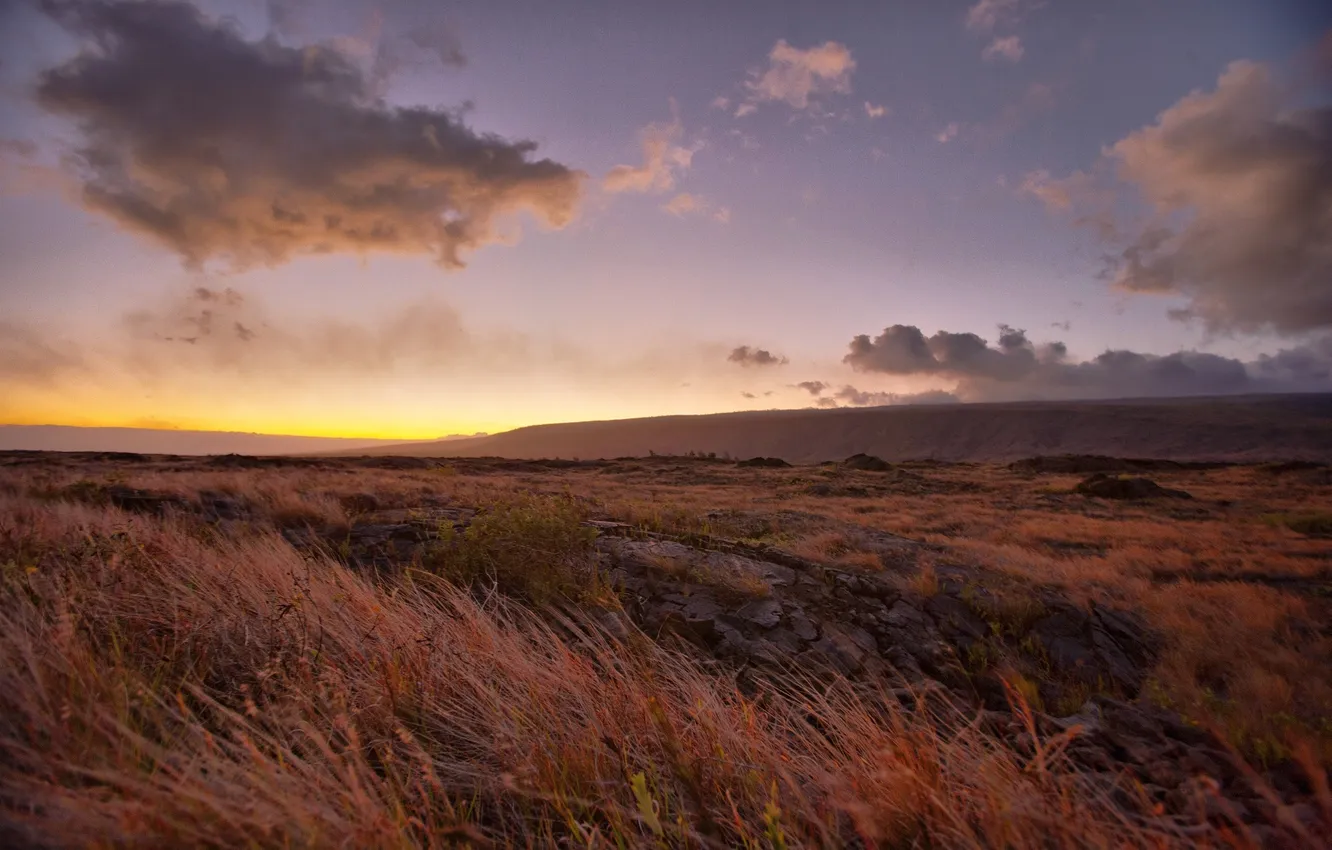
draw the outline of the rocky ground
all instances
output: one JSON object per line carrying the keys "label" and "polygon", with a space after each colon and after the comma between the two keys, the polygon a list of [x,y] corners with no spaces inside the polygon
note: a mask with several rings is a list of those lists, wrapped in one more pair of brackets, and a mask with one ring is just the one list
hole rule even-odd
{"label": "rocky ground", "polygon": [[[1267,595],[1232,598],[1289,612],[1265,627],[1280,647],[1326,647],[1328,585],[1325,514],[1307,510],[1331,483],[1326,465],[1303,462],[1248,467],[1084,456],[1034,458],[1001,467],[890,463],[860,454],[838,464],[796,467],[770,457],[732,464],[712,458],[656,458],[609,461],[435,461],[418,458],[372,458],[354,462],[227,456],[201,461],[120,456],[79,459],[108,469],[104,481],[55,477],[46,458],[21,455],[8,465],[36,470],[26,486],[43,497],[87,501],[145,515],[183,518],[225,541],[276,528],[297,551],[330,557],[361,573],[396,578],[417,570],[440,571],[475,529],[517,493],[576,505],[578,557],[609,589],[608,597],[578,600],[616,640],[659,640],[690,654],[749,694],[760,694],[764,678],[797,676],[823,688],[843,685],[885,691],[913,713],[960,707],[977,726],[1037,762],[1052,748],[1107,794],[1124,796],[1124,811],[1150,811],[1196,824],[1202,836],[1241,826],[1261,843],[1287,847],[1292,834],[1313,841],[1330,795],[1292,750],[1269,757],[1238,751],[1228,730],[1182,716],[1161,692],[1164,660],[1195,624],[1187,618],[1165,627],[1141,594],[1176,586],[1258,589]],[[1188,617],[1214,623],[1227,596],[1203,601],[1193,589],[1175,591]],[[984,554],[1009,552],[1017,539],[1025,561],[1047,571],[1005,569]],[[1239,690],[1197,649],[1197,668],[1235,701]],[[1112,592],[1075,593],[1078,582],[1052,580],[1080,569]],[[1169,554],[1185,540],[1174,531],[1202,541],[1188,561]],[[623,494],[657,497],[647,514]],[[1235,558],[1223,547],[1241,539],[1252,549]],[[661,520],[662,503],[679,511],[688,521]],[[1321,676],[1327,669],[1315,653],[1305,669]],[[478,594],[508,591],[471,578]],[[119,471],[151,467],[140,479]],[[1250,668],[1263,669],[1264,659],[1245,658]]]}
{"label": "rocky ground", "polygon": [[[626,641],[634,631],[684,646],[733,673],[742,688],[752,688],[765,674],[796,670],[823,681],[844,678],[863,686],[890,688],[903,705],[925,711],[933,699],[963,704],[985,728],[1030,754],[1040,741],[1068,733],[1061,747],[1090,777],[1121,794],[1135,792],[1167,814],[1196,816],[1223,825],[1245,822],[1258,836],[1277,833],[1261,824],[1288,819],[1307,829],[1319,818],[1308,776],[1291,763],[1256,773],[1215,735],[1152,703],[1144,691],[1160,640],[1135,614],[1101,605],[1078,605],[1052,588],[1034,587],[977,567],[948,561],[945,548],[866,528],[854,529],[881,557],[886,569],[876,572],[837,570],[775,547],[710,536],[661,534],[608,518],[585,523],[596,532],[595,553],[623,602],[623,610],[608,610],[600,620],[608,631]],[[477,513],[477,508],[430,505],[412,509],[377,510],[370,495],[349,497],[349,507],[361,510],[347,535],[324,540],[306,530],[285,532],[294,546],[334,553],[359,569],[394,570],[428,560],[443,528],[463,533]],[[212,504],[216,516],[227,517],[232,508],[225,500]]]}

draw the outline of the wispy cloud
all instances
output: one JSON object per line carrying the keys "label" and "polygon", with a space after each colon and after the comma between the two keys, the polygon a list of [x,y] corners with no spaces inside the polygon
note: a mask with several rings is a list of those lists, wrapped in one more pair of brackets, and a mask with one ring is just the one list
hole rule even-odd
{"label": "wispy cloud", "polygon": [[872,119],[881,118],[888,114],[889,110],[886,106],[873,104],[868,101],[864,101],[864,109],[867,116]]}
{"label": "wispy cloud", "polygon": [[1025,51],[1019,36],[1014,35],[1005,37],[997,37],[982,51],[982,58],[987,61],[1006,61],[1012,63],[1017,63],[1023,58]]}
{"label": "wispy cloud", "polygon": [[988,33],[1001,25],[1010,25],[1016,22],[1021,13],[1021,0],[980,0],[969,8],[965,17],[965,27],[975,32]]}
{"label": "wispy cloud", "polygon": [[851,91],[851,77],[857,64],[846,44],[830,41],[805,49],[795,47],[780,39],[769,52],[767,66],[752,73],[745,85],[746,99],[736,108],[736,118],[751,114],[763,103],[776,102],[784,103],[796,110],[805,110],[811,107],[821,95],[846,94]]}
{"label": "wispy cloud", "polygon": [[705,215],[720,223],[729,223],[731,216],[730,210],[726,207],[717,206],[707,199],[699,195],[692,193],[683,192],[676,195],[660,207],[665,211],[679,217],[694,215]]}
{"label": "wispy cloud", "polygon": [[643,164],[638,166],[618,165],[611,169],[602,182],[603,188],[610,193],[634,192],[641,193],[667,192],[675,188],[679,174],[691,168],[693,155],[704,147],[700,141],[686,148],[680,144],[684,133],[676,102],[671,100],[672,120],[668,122],[655,122],[646,126],[640,133],[640,142],[644,158]]}

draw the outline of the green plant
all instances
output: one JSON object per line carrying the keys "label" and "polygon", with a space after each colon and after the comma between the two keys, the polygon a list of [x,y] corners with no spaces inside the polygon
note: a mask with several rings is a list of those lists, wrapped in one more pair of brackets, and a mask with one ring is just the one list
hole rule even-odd
{"label": "green plant", "polygon": [[425,559],[426,568],[462,585],[493,584],[507,593],[538,603],[562,597],[580,601],[609,600],[614,596],[596,565],[592,549],[597,530],[582,525],[583,512],[572,499],[554,496],[529,496],[492,505],[477,515],[462,533],[457,533],[449,523],[441,527],[438,540]]}
{"label": "green plant", "polygon": [[1332,514],[1321,512],[1300,513],[1290,512],[1266,514],[1261,518],[1264,523],[1275,526],[1282,526],[1297,533],[1309,536],[1332,536]]}
{"label": "green plant", "polygon": [[1004,676],[1004,680],[1016,695],[1031,708],[1037,711],[1044,711],[1044,706],[1040,693],[1039,686],[1036,682],[1019,672],[1013,671]]}

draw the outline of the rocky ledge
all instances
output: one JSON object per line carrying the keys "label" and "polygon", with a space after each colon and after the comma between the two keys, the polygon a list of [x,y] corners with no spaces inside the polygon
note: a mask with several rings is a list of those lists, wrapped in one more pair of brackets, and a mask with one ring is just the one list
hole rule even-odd
{"label": "rocky ledge", "polygon": [[[842,680],[891,692],[909,710],[919,710],[933,700],[947,700],[1021,751],[1035,753],[1038,741],[1068,732],[1065,754],[1094,783],[1197,825],[1200,835],[1213,830],[1247,831],[1259,844],[1286,846],[1272,823],[1285,823],[1298,833],[1317,822],[1312,789],[1303,772],[1288,763],[1255,774],[1217,737],[1146,698],[1161,641],[1134,612],[1095,605],[1078,605],[1052,588],[1035,587],[976,567],[949,562],[944,549],[871,529],[857,529],[878,553],[884,569],[876,572],[837,569],[774,547],[709,536],[653,533],[618,521],[586,522],[596,533],[593,552],[622,600],[622,610],[606,610],[599,619],[609,634],[625,640],[635,631],[673,643],[734,676],[739,688],[753,690],[765,676],[795,671],[814,681]],[[348,564],[382,570],[423,563],[444,527],[463,532],[478,511],[463,507],[427,507],[409,511],[373,511],[362,515],[336,548]],[[286,532],[295,546],[314,543],[306,533]]]}

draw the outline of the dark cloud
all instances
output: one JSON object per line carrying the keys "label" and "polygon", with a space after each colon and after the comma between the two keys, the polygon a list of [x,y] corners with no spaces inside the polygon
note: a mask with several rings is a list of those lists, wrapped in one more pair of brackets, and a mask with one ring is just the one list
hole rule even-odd
{"label": "dark cloud", "polygon": [[754,399],[758,397],[755,394],[750,392],[742,392],[741,394],[743,398],[750,399]]}
{"label": "dark cloud", "polygon": [[795,388],[802,389],[814,396],[819,396],[826,390],[830,388],[830,385],[821,381],[805,381],[793,385]]}
{"label": "dark cloud", "polygon": [[1281,350],[1271,355],[1261,355],[1256,362],[1250,365],[1250,371],[1260,379],[1301,390],[1326,390],[1332,386],[1332,336],[1328,336],[1304,345]]}
{"label": "dark cloud", "polygon": [[998,348],[990,347],[986,340],[973,333],[955,333],[940,331],[928,338],[915,326],[892,325],[876,338],[861,334],[852,340],[843,361],[857,371],[904,375],[937,374],[949,377],[967,376],[1002,381],[1015,381],[1032,372],[1043,359],[1058,359],[1062,354],[1060,349],[1047,346],[1038,352],[1029,341],[1024,331],[1000,324]]}
{"label": "dark cloud", "polygon": [[958,390],[969,397],[1095,398],[1208,395],[1240,393],[1262,389],[1239,360],[1206,353],[1185,351],[1159,356],[1123,350],[1109,350],[1088,361],[1073,363],[1058,362],[1045,364],[1035,370],[1018,386],[1009,390],[973,380],[961,382]]}
{"label": "dark cloud", "polygon": [[189,4],[167,0],[44,0],[43,9],[83,42],[77,57],[40,75],[36,94],[44,108],[76,119],[82,138],[76,168],[87,206],[165,244],[195,266],[216,259],[237,267],[281,263],[301,254],[385,252],[431,254],[443,267],[461,267],[465,253],[501,239],[496,222],[507,214],[525,210],[555,228],[572,219],[580,194],[581,174],[550,160],[529,160],[536,145],[473,132],[453,111],[389,105],[375,94],[374,77],[347,53],[328,45],[288,47],[271,37],[251,43],[230,23],[210,20]]}
{"label": "dark cloud", "polygon": [[779,366],[789,363],[786,357],[773,354],[765,349],[753,348],[743,345],[732,350],[728,357],[728,361],[746,367],[754,366],[758,367]]}
{"label": "dark cloud", "polygon": [[[1198,319],[1213,331],[1298,333],[1332,326],[1332,110],[1324,93],[1318,100],[1277,80],[1265,65],[1241,60],[1227,67],[1212,91],[1194,91],[1161,113],[1154,124],[1138,129],[1108,148],[1093,174],[1079,172],[1057,181],[1035,172],[1023,183],[1024,191],[1095,226],[1113,247],[1107,259],[1107,277],[1123,291],[1181,296],[1188,306],[1169,311],[1177,319]],[[1150,212],[1144,220],[1127,223],[1117,219],[1114,192],[1102,184],[1110,173],[1135,188]]]}
{"label": "dark cloud", "polygon": [[[1022,331],[1002,324],[995,346],[975,334],[941,331],[928,338],[915,326],[894,325],[872,340],[865,334],[853,338],[844,361],[858,371],[903,376],[934,376],[955,382],[955,396],[966,401],[1213,395],[1251,392],[1332,391],[1332,336],[1260,357],[1252,363],[1204,352],[1186,351],[1158,355],[1110,349],[1087,361],[1071,361],[1064,343],[1033,344]],[[875,400],[891,394],[863,393],[847,386],[834,397],[849,404],[898,403]]]}
{"label": "dark cloud", "polygon": [[894,374],[911,374],[936,371],[937,363],[925,337],[917,327],[898,324],[886,328],[883,333],[873,340],[867,335],[858,335],[850,342],[850,351],[842,360],[858,371],[870,371]]}

